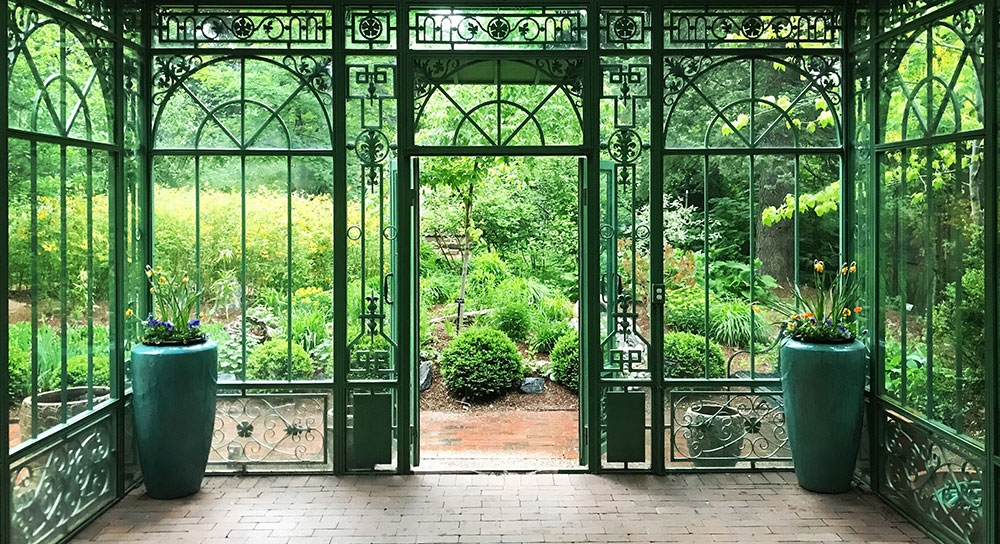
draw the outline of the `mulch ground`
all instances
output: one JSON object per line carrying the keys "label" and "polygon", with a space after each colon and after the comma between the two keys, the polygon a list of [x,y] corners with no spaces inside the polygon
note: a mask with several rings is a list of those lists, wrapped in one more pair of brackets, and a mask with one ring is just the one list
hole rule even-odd
{"label": "mulch ground", "polygon": [[435,411],[470,411],[474,412],[507,410],[540,411],[577,410],[578,397],[576,392],[562,385],[547,380],[542,394],[522,394],[518,388],[499,396],[473,402],[451,396],[441,377],[438,367],[434,363],[431,388],[420,393],[420,406],[422,410]]}

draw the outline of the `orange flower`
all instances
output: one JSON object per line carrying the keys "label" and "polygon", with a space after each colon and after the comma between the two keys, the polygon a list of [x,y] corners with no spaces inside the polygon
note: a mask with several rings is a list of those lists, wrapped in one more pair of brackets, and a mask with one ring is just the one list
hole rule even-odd
{"label": "orange flower", "polygon": [[854,313],[861,313],[863,308],[860,306],[856,306],[854,309]]}
{"label": "orange flower", "polygon": [[816,316],[811,312],[808,312],[804,314],[805,319],[806,318],[811,318]]}
{"label": "orange flower", "polygon": [[167,279],[165,277],[161,276],[159,279],[159,283],[163,284],[167,283]]}

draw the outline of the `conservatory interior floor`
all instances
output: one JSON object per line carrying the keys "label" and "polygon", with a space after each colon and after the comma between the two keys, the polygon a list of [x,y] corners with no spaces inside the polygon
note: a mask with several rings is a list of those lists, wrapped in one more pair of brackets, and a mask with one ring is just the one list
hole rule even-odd
{"label": "conservatory interior floor", "polygon": [[78,535],[74,543],[92,542],[300,544],[323,543],[583,542],[756,543],[805,542],[932,543],[874,495],[857,490],[837,495],[816,494],[798,488],[792,472],[764,472],[672,475],[668,476],[535,473],[423,474],[404,476],[219,476],[206,478],[202,490],[191,497],[167,501],[149,499],[140,486]]}

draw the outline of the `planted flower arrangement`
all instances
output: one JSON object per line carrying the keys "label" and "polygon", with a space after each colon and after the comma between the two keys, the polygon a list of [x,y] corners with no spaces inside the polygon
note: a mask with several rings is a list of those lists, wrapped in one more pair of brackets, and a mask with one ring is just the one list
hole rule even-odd
{"label": "planted flower arrangement", "polygon": [[850,488],[860,442],[866,366],[866,347],[857,339],[856,316],[864,310],[857,300],[858,267],[855,262],[845,263],[831,275],[823,261],[816,260],[813,266],[813,297],[805,297],[799,286],[795,285],[795,306],[783,305],[777,309],[788,316],[779,357],[782,383],[785,417],[796,475],[801,486],[812,491],[831,493],[843,492]]}
{"label": "planted flower arrangement", "polygon": [[200,330],[201,320],[195,314],[202,293],[185,273],[171,275],[147,265],[145,272],[149,282],[154,310],[142,322],[145,328],[140,344],[131,351],[133,396],[136,444],[147,493],[152,498],[168,499],[189,495],[199,490],[207,464],[215,418],[215,400],[217,384],[217,345]]}

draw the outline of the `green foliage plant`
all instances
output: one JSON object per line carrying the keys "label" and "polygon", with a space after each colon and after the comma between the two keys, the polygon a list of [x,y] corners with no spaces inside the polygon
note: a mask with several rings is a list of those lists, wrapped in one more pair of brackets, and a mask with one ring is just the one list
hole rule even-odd
{"label": "green foliage plant", "polygon": [[518,383],[523,378],[523,365],[515,344],[502,331],[484,327],[478,327],[464,331],[456,337],[442,353],[440,361],[440,371],[445,384],[454,395],[469,399],[482,399],[500,394]]}
{"label": "green foliage plant", "polygon": [[746,348],[752,343],[765,344],[770,341],[768,333],[769,325],[761,315],[759,307],[745,302],[733,300],[727,300],[712,305],[710,309],[710,335],[713,340],[724,345]]}
{"label": "green foliage plant", "polygon": [[488,321],[491,325],[505,333],[513,342],[522,342],[526,340],[531,328],[531,318],[528,305],[519,301],[515,301],[497,308],[490,316]]}
{"label": "green foliage plant", "polygon": [[307,352],[296,342],[291,342],[290,359],[287,338],[275,338],[265,342],[254,349],[248,357],[247,366],[247,380],[288,380],[290,367],[292,380],[307,380],[312,378],[314,373],[311,360]]}
{"label": "green foliage plant", "polygon": [[706,365],[708,370],[707,378],[720,378],[725,377],[725,361],[720,346],[715,342],[707,340],[705,336],[686,332],[669,332],[664,335],[664,354],[670,378],[706,378]]}
{"label": "green foliage plant", "polygon": [[[154,269],[148,264],[145,271],[150,286],[149,290],[153,297],[153,303],[156,313],[152,313],[142,322],[146,328],[141,342],[151,345],[175,345],[203,342],[207,338],[200,328],[200,317],[191,317],[199,302],[202,291],[189,279],[186,272],[173,275],[167,274],[160,268]],[[133,311],[130,307],[126,312],[126,317],[132,317]]]}
{"label": "green foliage plant", "polygon": [[28,352],[16,346],[10,346],[8,353],[8,398],[11,406],[18,404],[24,397],[28,396],[31,390],[31,378],[30,357]]}
{"label": "green foliage plant", "polygon": [[844,343],[852,341],[856,335],[856,327],[855,316],[864,310],[856,301],[857,281],[857,262],[845,263],[837,270],[838,274],[831,280],[823,275],[827,269],[823,261],[815,260],[813,266],[813,284],[814,294],[811,298],[804,295],[799,285],[795,285],[795,306],[780,302],[776,304],[777,311],[787,316],[786,333],[792,338],[803,342],[822,343]]}
{"label": "green foliage plant", "polygon": [[[66,362],[69,387],[80,387],[89,385],[88,380],[90,362],[91,358],[86,354],[81,354],[68,358]],[[92,359],[93,361],[93,381],[92,385],[108,387],[109,383],[109,357],[104,354],[95,354]]]}
{"label": "green foliage plant", "polygon": [[563,321],[539,321],[534,326],[534,332],[531,341],[531,348],[537,352],[546,353],[551,353],[559,339],[570,330],[567,322]]}
{"label": "green foliage plant", "polygon": [[[665,314],[665,325],[672,330],[704,335],[706,334],[706,298],[704,290],[697,286],[693,286],[668,291],[666,295]],[[709,304],[714,303],[714,297],[709,297]]]}
{"label": "green foliage plant", "polygon": [[559,338],[550,352],[551,362],[552,379],[574,390],[578,390],[579,384],[580,361],[579,335],[577,330],[571,328]]}

